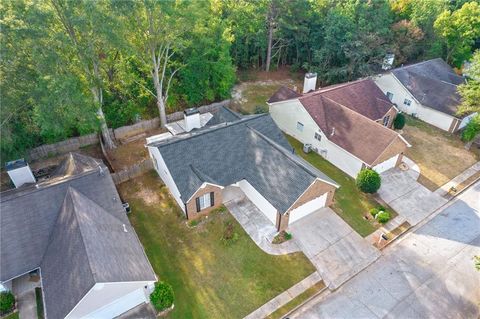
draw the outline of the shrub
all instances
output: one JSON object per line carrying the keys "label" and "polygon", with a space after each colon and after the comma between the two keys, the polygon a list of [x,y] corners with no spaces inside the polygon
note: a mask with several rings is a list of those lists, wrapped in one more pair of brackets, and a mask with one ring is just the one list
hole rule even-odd
{"label": "shrub", "polygon": [[285,238],[285,240],[289,240],[292,239],[292,234],[287,232],[286,232],[284,236]]}
{"label": "shrub", "polygon": [[188,222],[188,225],[191,227],[195,227],[199,224],[199,220],[197,219],[193,220],[192,220]]}
{"label": "shrub", "polygon": [[15,299],[13,294],[9,291],[4,291],[0,293],[0,314],[2,315],[10,312],[13,310],[15,303]]}
{"label": "shrub", "polygon": [[266,106],[255,106],[254,114],[259,114],[268,113],[268,107]]}
{"label": "shrub", "polygon": [[403,113],[398,113],[395,118],[393,124],[395,129],[402,129],[405,125],[406,120],[405,115],[401,114]]}
{"label": "shrub", "polygon": [[371,208],[369,212],[372,217],[375,218],[375,217],[379,210],[376,208]]}
{"label": "shrub", "polygon": [[385,211],[382,211],[378,213],[377,218],[378,222],[379,222],[383,224],[387,223],[390,219],[390,215],[389,213]]}
{"label": "shrub", "polygon": [[367,193],[375,193],[380,187],[381,183],[381,179],[379,174],[375,171],[371,169],[362,169],[358,174],[356,180],[356,184],[357,186],[362,192]]}
{"label": "shrub", "polygon": [[480,132],[480,115],[477,115],[471,119],[467,124],[464,129],[461,137],[463,141],[468,142],[473,140]]}
{"label": "shrub", "polygon": [[227,222],[226,225],[222,238],[222,242],[226,245],[230,245],[234,243],[238,240],[239,236],[237,232],[235,232],[234,226],[232,222]]}
{"label": "shrub", "polygon": [[170,284],[161,281],[155,283],[155,287],[154,290],[150,296],[150,300],[152,304],[157,311],[161,311],[171,307],[174,301],[174,296],[173,289]]}

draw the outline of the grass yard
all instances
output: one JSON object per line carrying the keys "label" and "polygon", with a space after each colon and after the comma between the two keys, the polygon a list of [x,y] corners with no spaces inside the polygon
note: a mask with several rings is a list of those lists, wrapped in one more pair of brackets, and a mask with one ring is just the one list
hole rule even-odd
{"label": "grass yard", "polygon": [[[314,272],[315,268],[302,253],[279,256],[271,256],[260,250],[231,215],[227,212],[213,214],[194,228],[187,227],[183,214],[156,174],[152,171],[119,186],[122,198],[128,202],[132,208],[130,219],[159,278],[170,283],[173,287],[175,295],[175,310],[169,314],[169,318],[239,318],[243,317]],[[235,231],[239,240],[227,247],[221,240],[227,222],[233,223]]]}
{"label": "grass yard", "polygon": [[12,313],[2,318],[5,319],[19,319],[19,313],[18,311],[13,313]]}
{"label": "grass yard", "polygon": [[429,189],[433,191],[435,190],[468,168],[476,162],[480,160],[480,153],[478,149],[465,150],[463,143],[457,134],[453,134],[446,132],[413,117],[407,116],[406,125],[403,130],[403,135],[412,146],[407,150],[406,155],[419,165],[421,174],[419,181],[421,183]]}
{"label": "grass yard", "polygon": [[[355,180],[326,160],[319,155],[313,152],[306,154],[302,151],[303,146],[301,142],[292,137],[287,135],[287,139],[295,149],[296,154],[302,157],[315,167],[337,182],[340,186],[335,193],[332,209],[359,234],[364,237],[372,233],[379,225],[370,220],[365,220],[363,216],[371,209],[379,205],[372,195],[361,193],[355,185]],[[396,214],[390,209],[388,210],[392,213],[392,219]]]}

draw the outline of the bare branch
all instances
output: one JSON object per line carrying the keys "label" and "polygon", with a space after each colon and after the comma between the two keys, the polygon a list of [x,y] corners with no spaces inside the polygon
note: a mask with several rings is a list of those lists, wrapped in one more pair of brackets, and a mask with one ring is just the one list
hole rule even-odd
{"label": "bare branch", "polygon": [[178,68],[174,70],[170,76],[169,80],[168,81],[167,86],[164,97],[165,103],[168,97],[168,94],[171,82],[176,72],[180,70],[180,68]]}

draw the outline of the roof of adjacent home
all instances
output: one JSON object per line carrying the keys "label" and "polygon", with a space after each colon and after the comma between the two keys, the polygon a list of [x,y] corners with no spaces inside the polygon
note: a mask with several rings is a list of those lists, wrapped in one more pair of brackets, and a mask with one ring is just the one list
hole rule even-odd
{"label": "roof of adjacent home", "polygon": [[292,205],[317,178],[337,187],[336,183],[323,173],[319,171],[300,158],[293,154],[293,150],[284,136],[268,114],[261,114],[240,119],[232,123],[225,123],[191,133],[177,136],[165,141],[148,145],[157,146],[180,192],[182,200],[186,203],[192,196],[205,182],[223,186],[227,186],[245,179],[277,209],[282,213],[286,212]]}
{"label": "roof of adjacent home", "polygon": [[369,165],[373,165],[383,152],[398,139],[408,145],[396,132],[384,126],[321,94],[302,97],[300,101],[304,107],[326,136],[330,141],[336,144]]}
{"label": "roof of adjacent home", "polygon": [[415,98],[419,102],[424,105],[441,112],[454,116],[456,113],[461,100],[460,96],[457,91],[457,85],[464,83],[465,79],[454,72],[454,71],[446,62],[439,58],[418,63],[398,68],[391,71],[392,73]]}
{"label": "roof of adjacent home", "polygon": [[[285,87],[281,87],[268,101],[268,103],[273,103],[285,100],[315,96],[320,94],[325,97],[329,98],[361,114],[374,121],[382,118],[393,106],[391,102],[374,82],[372,79],[367,78],[351,82],[333,85],[318,89],[318,90],[308,93],[302,95]],[[288,90],[296,93],[289,96],[283,92]]]}
{"label": "roof of adjacent home", "polygon": [[273,94],[267,102],[269,103],[273,103],[277,102],[291,99],[300,97],[302,95],[297,92],[285,86],[282,86]]}
{"label": "roof of adjacent home", "polygon": [[139,241],[127,218],[115,186],[107,168],[98,161],[82,155],[69,155],[59,168],[55,176],[43,182],[2,193],[1,200],[1,231],[0,236],[1,254],[0,281],[6,281],[40,267],[41,271],[46,311],[49,318],[64,318],[90,289],[98,282],[155,281],[156,277]]}
{"label": "roof of adjacent home", "polygon": [[241,115],[235,112],[224,106],[220,106],[217,110],[210,112],[212,113],[212,117],[206,124],[207,126],[211,126],[216,125],[223,123],[233,122],[238,120],[241,119]]}

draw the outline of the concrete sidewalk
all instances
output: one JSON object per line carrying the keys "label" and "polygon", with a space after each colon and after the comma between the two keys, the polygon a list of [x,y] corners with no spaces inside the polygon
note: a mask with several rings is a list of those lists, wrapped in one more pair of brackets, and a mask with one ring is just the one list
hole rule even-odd
{"label": "concrete sidewalk", "polygon": [[435,191],[435,193],[443,197],[447,195],[448,195],[449,191],[452,187],[456,187],[463,182],[475,174],[479,172],[480,172],[480,161],[479,161],[463,172],[445,184]]}
{"label": "concrete sidewalk", "polygon": [[322,280],[318,272],[314,272],[314,273],[304,279],[268,302],[245,317],[245,319],[253,319],[264,318],[283,306],[311,287],[313,286]]}

